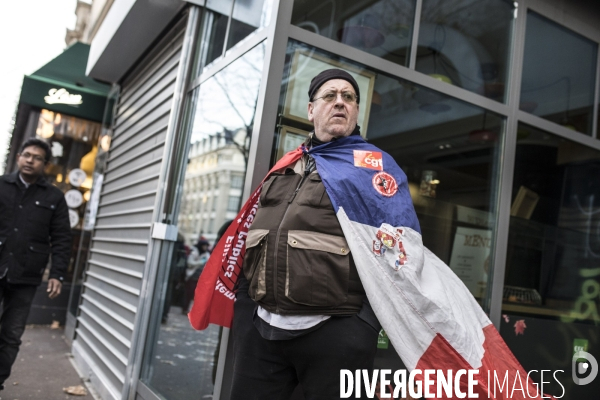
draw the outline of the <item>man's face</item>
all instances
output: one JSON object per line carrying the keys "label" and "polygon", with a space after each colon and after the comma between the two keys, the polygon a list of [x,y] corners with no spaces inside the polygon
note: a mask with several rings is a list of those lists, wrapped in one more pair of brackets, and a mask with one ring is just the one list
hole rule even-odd
{"label": "man's face", "polygon": [[46,164],[45,159],[46,154],[42,148],[35,146],[28,146],[18,156],[17,164],[20,174],[26,179],[36,179],[42,175]]}
{"label": "man's face", "polygon": [[[341,79],[333,79],[326,82],[322,85],[314,96],[314,100],[308,103],[308,120],[314,124],[315,134],[319,140],[327,142],[332,140],[335,137],[340,137],[349,136],[353,131],[357,123],[359,107],[356,101],[345,101],[342,94],[345,93],[351,93],[356,96],[354,89],[348,81]],[[328,102],[323,96],[331,93],[335,93],[335,99]]]}

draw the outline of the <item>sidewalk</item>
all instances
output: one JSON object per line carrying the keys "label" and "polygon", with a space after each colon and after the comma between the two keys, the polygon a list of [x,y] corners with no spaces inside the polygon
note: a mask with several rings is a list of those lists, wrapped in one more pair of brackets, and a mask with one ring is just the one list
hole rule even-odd
{"label": "sidewalk", "polygon": [[61,400],[67,399],[74,400],[95,400],[86,386],[87,395],[83,396],[70,395],[62,391],[64,387],[81,385],[85,386],[74,367],[69,356],[70,349],[64,340],[64,333],[63,328],[52,330],[49,325],[28,325],[24,334],[20,350],[10,376],[5,383],[5,388],[0,394],[0,400],[26,400],[30,399]]}

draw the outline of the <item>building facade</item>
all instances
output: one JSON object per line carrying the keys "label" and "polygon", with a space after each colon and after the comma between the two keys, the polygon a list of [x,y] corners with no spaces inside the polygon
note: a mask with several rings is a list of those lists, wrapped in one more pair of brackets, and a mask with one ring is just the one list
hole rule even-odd
{"label": "building facade", "polygon": [[[359,122],[363,137],[393,156],[406,173],[426,246],[451,267],[477,299],[526,370],[564,370],[557,375],[567,398],[593,398],[600,391],[600,379],[582,387],[573,383],[571,362],[575,349],[584,349],[600,360],[600,273],[597,266],[600,254],[600,142],[598,138],[600,63],[600,8],[583,1],[549,0],[359,0],[355,1],[199,0],[181,1],[115,0],[90,9],[91,45],[87,73],[95,79],[112,83],[113,118],[107,123],[111,140],[99,173],[97,212],[81,295],[70,300],[72,350],[77,363],[104,399],[153,399],[228,398],[232,359],[229,330],[212,326],[201,332],[193,331],[186,318],[186,249],[202,235],[213,241],[221,225],[230,219],[278,158],[302,142],[311,128],[306,116],[307,90],[311,78],[323,68],[345,68],[357,79],[361,92]],[[390,343],[381,338],[376,359],[376,368],[404,368]],[[560,396],[562,387],[556,382],[545,385],[545,392]]]}

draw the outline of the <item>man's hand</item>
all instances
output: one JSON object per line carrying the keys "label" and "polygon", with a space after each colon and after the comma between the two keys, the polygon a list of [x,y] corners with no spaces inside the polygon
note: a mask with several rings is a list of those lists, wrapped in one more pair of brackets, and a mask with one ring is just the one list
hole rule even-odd
{"label": "man's hand", "polygon": [[56,298],[61,293],[62,283],[57,279],[49,279],[48,284],[47,291],[49,294],[49,298],[52,299]]}

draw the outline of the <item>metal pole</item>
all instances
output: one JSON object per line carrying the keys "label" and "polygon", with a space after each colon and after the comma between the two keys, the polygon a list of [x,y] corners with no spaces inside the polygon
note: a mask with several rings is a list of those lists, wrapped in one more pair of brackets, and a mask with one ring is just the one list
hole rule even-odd
{"label": "metal pole", "polygon": [[512,188],[517,140],[518,115],[520,98],[520,92],[524,51],[526,12],[526,6],[525,1],[521,1],[515,10],[516,16],[513,38],[514,51],[510,66],[510,80],[508,102],[509,109],[504,138],[501,150],[500,161],[499,197],[496,218],[496,227],[491,291],[490,300],[490,319],[499,331],[500,326],[502,307],[504,282],[506,267],[510,218],[510,212],[512,197]]}
{"label": "metal pole", "polygon": [[422,0],[416,0],[415,9],[415,14],[413,24],[413,32],[411,40],[410,56],[409,61],[409,69],[415,70],[416,64],[418,44],[419,33],[422,8]]}

